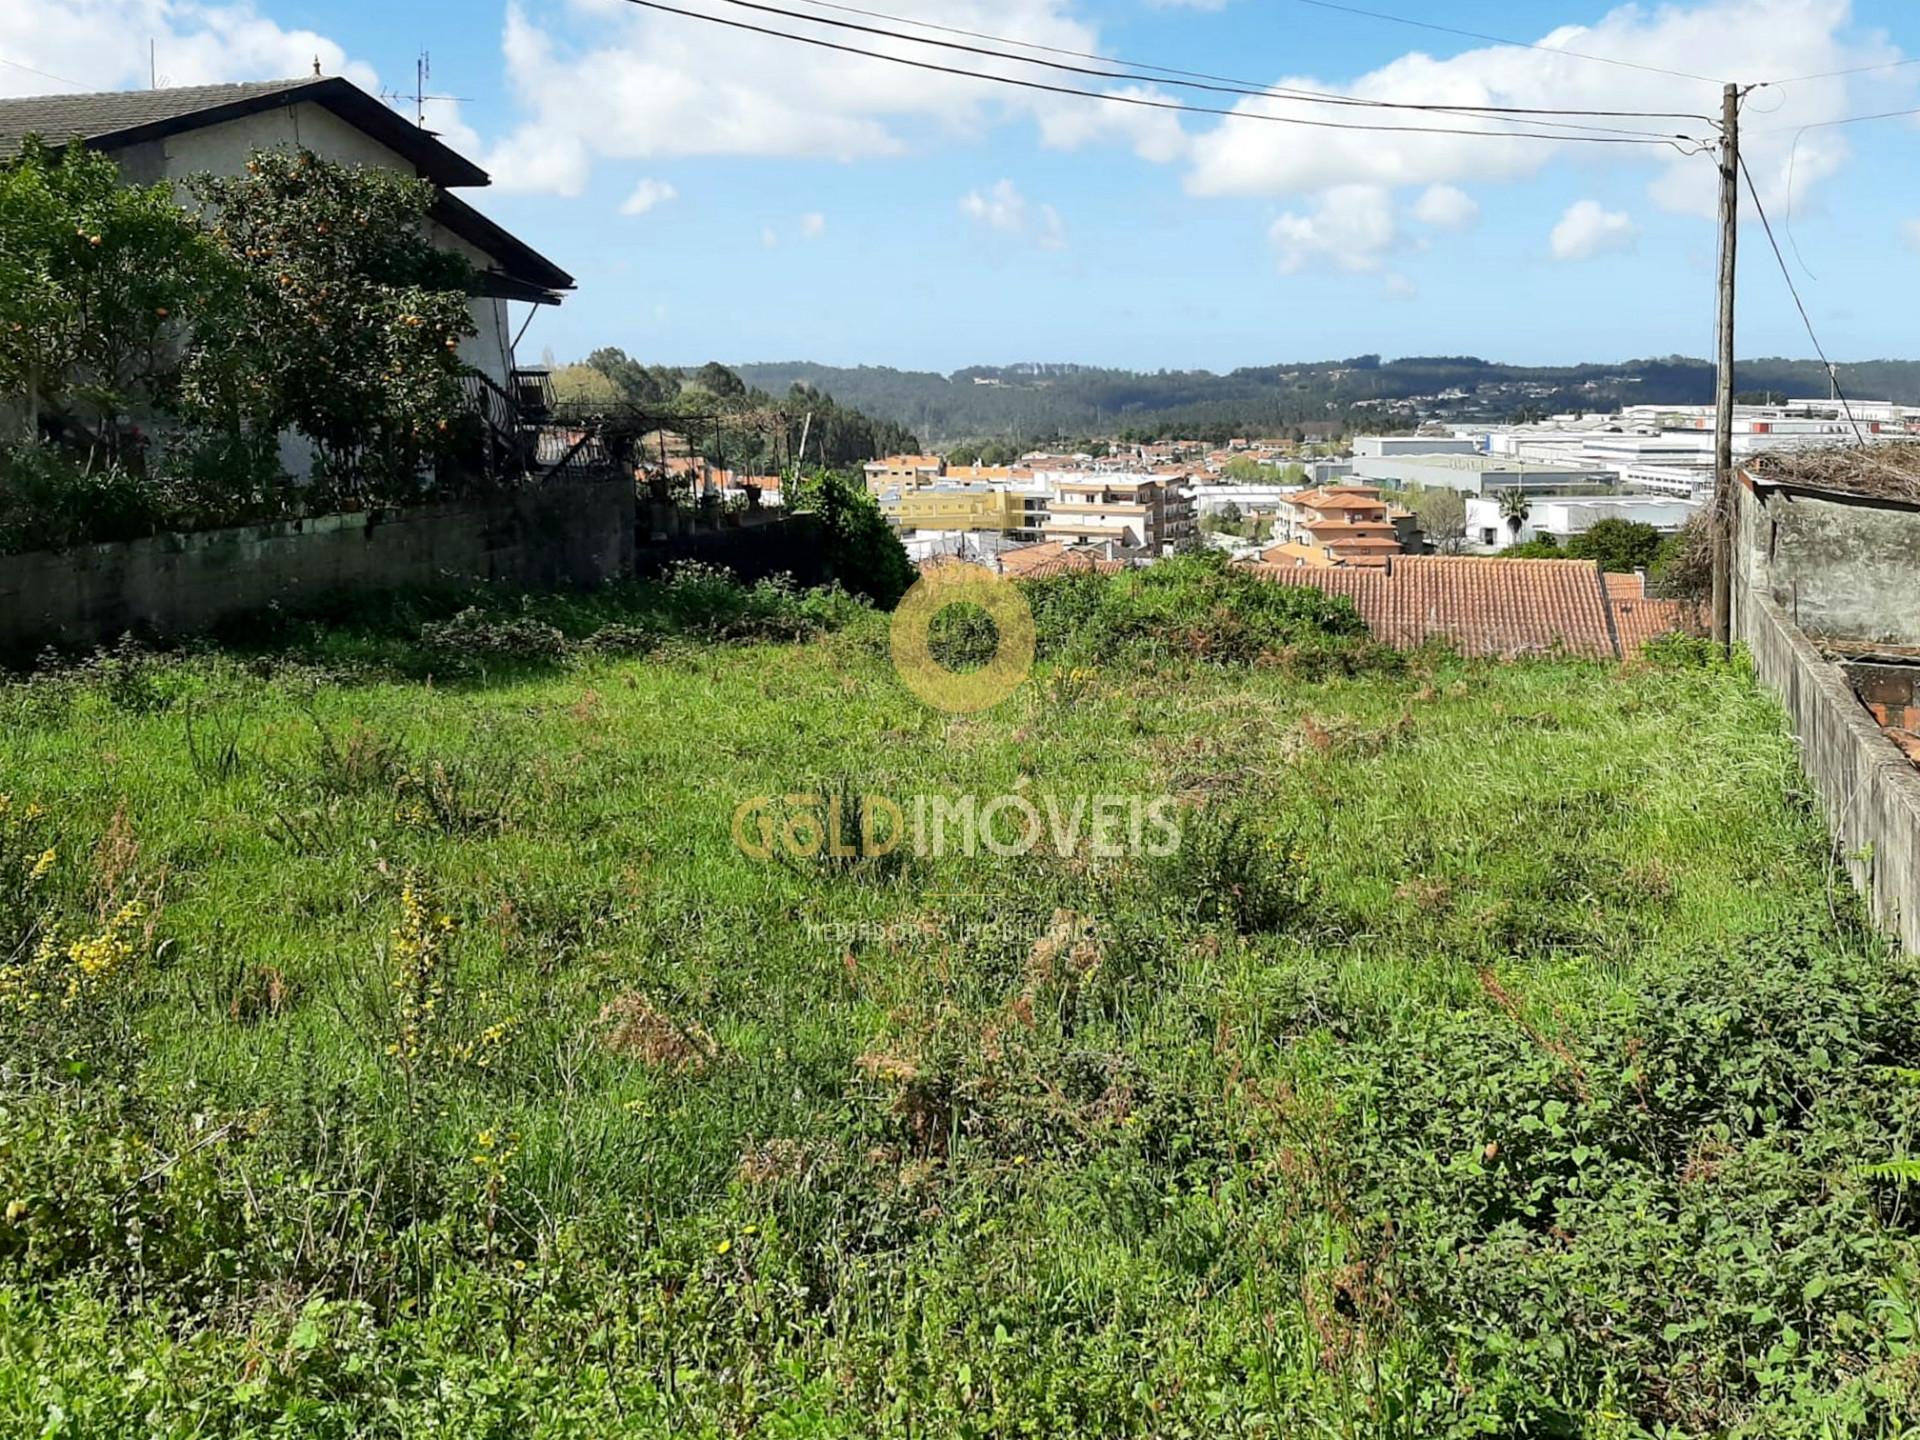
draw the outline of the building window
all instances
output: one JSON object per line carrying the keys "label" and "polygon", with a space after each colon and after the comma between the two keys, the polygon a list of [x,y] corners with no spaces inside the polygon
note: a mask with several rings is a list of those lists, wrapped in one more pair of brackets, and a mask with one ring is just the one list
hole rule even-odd
{"label": "building window", "polygon": [[1492,527],[1484,527],[1481,531],[1481,543],[1488,545],[1493,545],[1496,541],[1496,529]]}

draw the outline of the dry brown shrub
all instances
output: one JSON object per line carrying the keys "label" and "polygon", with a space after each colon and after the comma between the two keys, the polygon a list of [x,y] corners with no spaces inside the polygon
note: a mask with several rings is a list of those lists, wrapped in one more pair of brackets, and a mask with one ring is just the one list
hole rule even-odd
{"label": "dry brown shrub", "polygon": [[1029,988],[1052,984],[1062,979],[1079,980],[1091,976],[1099,967],[1104,954],[1097,942],[1095,923],[1088,917],[1067,909],[1056,909],[1045,932],[1031,947],[1025,969]]}
{"label": "dry brown shrub", "polygon": [[817,1145],[790,1138],[772,1138],[742,1148],[736,1175],[742,1184],[757,1187],[799,1181],[818,1168],[838,1161],[841,1152],[832,1140]]}
{"label": "dry brown shrub", "polygon": [[1417,875],[1399,885],[1394,892],[1396,899],[1414,904],[1421,911],[1438,911],[1450,905],[1453,894],[1453,886],[1448,882]]}
{"label": "dry brown shrub", "polygon": [[607,1002],[597,1017],[603,1030],[602,1043],[614,1054],[637,1060],[650,1068],[666,1068],[677,1072],[702,1069],[717,1053],[717,1045],[709,1033],[695,1022],[683,1026],[657,1008],[643,992],[628,991]]}
{"label": "dry brown shrub", "polygon": [[249,969],[234,989],[228,1004],[228,1018],[236,1023],[244,1024],[278,1015],[285,1009],[292,996],[292,986],[282,970],[270,965],[257,965]]}

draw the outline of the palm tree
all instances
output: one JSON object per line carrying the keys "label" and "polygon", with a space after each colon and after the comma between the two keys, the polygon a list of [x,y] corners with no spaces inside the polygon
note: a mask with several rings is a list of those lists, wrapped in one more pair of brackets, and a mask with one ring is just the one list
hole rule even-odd
{"label": "palm tree", "polygon": [[1499,496],[1499,512],[1505,521],[1513,537],[1517,540],[1520,531],[1530,516],[1530,503],[1523,489],[1517,485],[1503,489]]}

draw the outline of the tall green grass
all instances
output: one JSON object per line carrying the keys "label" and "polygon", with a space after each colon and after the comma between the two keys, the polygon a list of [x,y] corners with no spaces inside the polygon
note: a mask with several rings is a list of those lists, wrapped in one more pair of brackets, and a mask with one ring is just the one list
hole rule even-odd
{"label": "tall green grass", "polygon": [[[1163,628],[1208,618],[1089,592],[1113,642],[1062,649],[999,709],[956,719],[921,707],[887,667],[884,617],[827,598],[646,595],[500,612],[451,603],[279,633],[269,648],[160,658],[133,651],[0,690],[8,965],[101,938],[129,902],[125,959],[82,993],[0,1012],[0,1433],[67,1435],[1894,1435],[1915,1422],[1912,1196],[1863,1169],[1907,1153],[1920,1102],[1898,1073],[1920,1065],[1913,968],[1864,927],[1803,786],[1779,715],[1740,669],[1353,657],[1183,654]],[[1173,794],[1188,841],[1168,859],[904,855],[883,866],[749,860],[729,833],[742,799],[791,793],[988,795]]]}

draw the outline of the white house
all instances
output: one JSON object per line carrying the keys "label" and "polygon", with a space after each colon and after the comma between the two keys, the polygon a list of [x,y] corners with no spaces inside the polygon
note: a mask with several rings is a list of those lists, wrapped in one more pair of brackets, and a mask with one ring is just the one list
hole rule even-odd
{"label": "white house", "polygon": [[1466,547],[1478,553],[1496,553],[1513,545],[1548,537],[1564,545],[1569,538],[1609,519],[1648,524],[1664,534],[1677,533],[1702,506],[1696,500],[1649,495],[1591,496],[1528,496],[1528,514],[1516,533],[1500,510],[1500,496],[1467,496]]}
{"label": "white house", "polygon": [[195,174],[239,175],[253,152],[280,147],[305,148],[324,160],[392,169],[429,180],[436,186],[431,235],[436,244],[465,256],[476,272],[470,308],[477,332],[458,352],[464,361],[507,394],[516,390],[514,306],[556,305],[575,283],[570,275],[451,192],[488,185],[485,171],[344,78],[317,76],[294,80],[87,94],[66,94],[0,100],[0,164],[17,153],[29,134],[56,145],[76,140],[114,158],[129,185],[170,181],[180,188]]}

